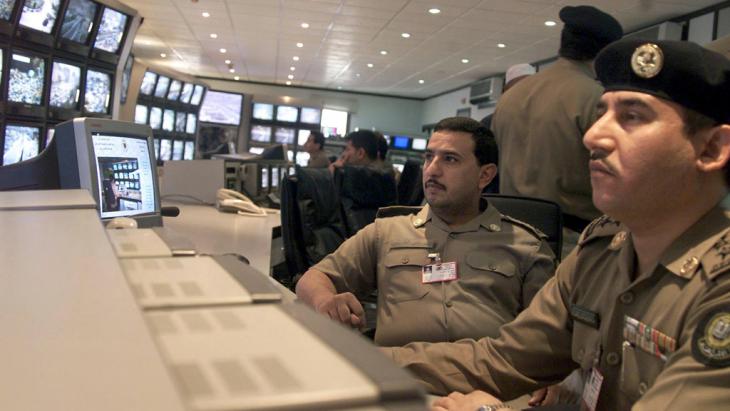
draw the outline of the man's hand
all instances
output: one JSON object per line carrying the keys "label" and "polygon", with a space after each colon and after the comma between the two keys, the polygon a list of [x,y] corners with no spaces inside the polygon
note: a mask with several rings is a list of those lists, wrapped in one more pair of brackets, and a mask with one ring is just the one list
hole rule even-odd
{"label": "man's hand", "polygon": [[431,410],[434,411],[475,411],[482,405],[499,404],[502,402],[495,397],[483,391],[475,391],[466,395],[456,392],[451,393],[446,397],[442,397],[433,402]]}
{"label": "man's hand", "polygon": [[547,406],[561,404],[573,404],[577,403],[579,393],[575,393],[565,388],[561,384],[557,384],[548,387],[539,389],[533,392],[527,404],[533,407],[540,406]]}
{"label": "man's hand", "polygon": [[354,295],[348,291],[344,293],[336,294],[323,299],[315,308],[316,311],[327,315],[332,319],[355,328],[359,328],[365,325],[365,315],[363,307]]}

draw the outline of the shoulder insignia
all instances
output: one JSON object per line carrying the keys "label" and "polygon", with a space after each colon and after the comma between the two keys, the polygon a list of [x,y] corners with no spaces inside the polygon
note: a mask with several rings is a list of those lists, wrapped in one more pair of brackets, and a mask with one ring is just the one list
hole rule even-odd
{"label": "shoulder insignia", "polygon": [[694,332],[692,340],[692,356],[699,362],[712,367],[727,367],[730,363],[730,305],[726,305],[707,314],[699,322]]}
{"label": "shoulder insignia", "polygon": [[512,217],[507,215],[501,214],[502,219],[520,227],[524,229],[534,236],[539,239],[547,239],[547,235],[537,228],[525,222]]}
{"label": "shoulder insignia", "polygon": [[391,206],[389,207],[383,207],[378,209],[376,216],[376,218],[386,218],[390,217],[414,215],[421,211],[423,207],[417,206]]}
{"label": "shoulder insignia", "polygon": [[592,221],[584,230],[579,239],[577,244],[582,245],[595,238],[609,236],[614,237],[620,230],[620,223],[605,215],[604,215]]}
{"label": "shoulder insignia", "polygon": [[702,258],[702,264],[709,277],[712,278],[723,272],[730,270],[730,230],[712,246]]}

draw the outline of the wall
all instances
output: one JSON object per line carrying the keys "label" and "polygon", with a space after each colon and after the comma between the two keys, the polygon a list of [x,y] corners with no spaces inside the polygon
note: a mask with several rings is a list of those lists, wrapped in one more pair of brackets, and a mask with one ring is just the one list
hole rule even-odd
{"label": "wall", "polygon": [[433,124],[446,117],[451,117],[456,115],[457,110],[465,108],[471,108],[471,112],[470,117],[474,119],[479,120],[494,111],[494,105],[484,108],[479,108],[469,103],[469,95],[470,87],[467,86],[461,89],[426,100],[424,102],[423,112],[421,120],[422,125]]}

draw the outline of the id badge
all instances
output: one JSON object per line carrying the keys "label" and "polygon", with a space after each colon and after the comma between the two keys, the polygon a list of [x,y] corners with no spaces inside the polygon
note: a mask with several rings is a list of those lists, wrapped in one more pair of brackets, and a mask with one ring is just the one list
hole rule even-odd
{"label": "id badge", "polygon": [[444,263],[424,265],[422,271],[422,283],[430,283],[451,281],[457,279],[458,275],[456,262],[446,262]]}
{"label": "id badge", "polygon": [[584,387],[581,400],[581,411],[595,411],[603,380],[603,376],[597,368],[593,366],[590,376],[587,380]]}

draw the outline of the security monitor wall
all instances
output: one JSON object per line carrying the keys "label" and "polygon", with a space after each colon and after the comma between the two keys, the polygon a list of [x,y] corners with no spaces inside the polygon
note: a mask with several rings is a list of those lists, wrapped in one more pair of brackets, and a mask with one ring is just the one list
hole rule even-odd
{"label": "security monitor wall", "polygon": [[17,163],[21,161],[27,160],[38,155],[39,151],[40,137],[40,127],[32,126],[28,126],[20,124],[6,124],[5,129],[3,155],[3,160],[2,165],[7,165]]}

